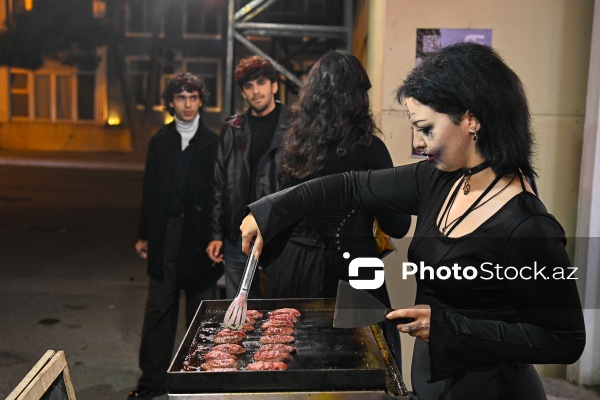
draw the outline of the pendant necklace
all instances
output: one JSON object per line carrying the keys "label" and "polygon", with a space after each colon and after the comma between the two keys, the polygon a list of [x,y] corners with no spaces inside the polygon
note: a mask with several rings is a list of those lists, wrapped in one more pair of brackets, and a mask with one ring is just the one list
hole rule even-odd
{"label": "pendant necklace", "polygon": [[[447,237],[466,217],[469,214],[476,209],[482,206],[504,191],[512,182],[514,178],[503,188],[488,199],[482,203],[480,203],[483,199],[501,179],[502,175],[497,176],[494,180],[475,201],[463,214],[448,223],[450,211],[455,200],[462,185],[463,187],[463,194],[465,191],[464,187],[465,177],[470,177],[470,176],[483,170],[489,166],[489,163],[485,162],[475,167],[467,170],[469,175],[464,175],[462,183],[457,185],[450,198],[442,214],[437,222],[438,229]],[[468,190],[470,190],[470,185],[468,185]]]}
{"label": "pendant necklace", "polygon": [[462,185],[463,194],[466,195],[470,192],[470,176],[474,175],[488,168],[491,164],[487,161],[484,162],[472,168],[463,168],[462,171],[463,172]]}

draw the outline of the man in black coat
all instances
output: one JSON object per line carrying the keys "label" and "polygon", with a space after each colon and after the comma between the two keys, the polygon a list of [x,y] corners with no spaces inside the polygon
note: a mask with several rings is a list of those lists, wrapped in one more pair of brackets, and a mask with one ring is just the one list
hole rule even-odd
{"label": "man in black coat", "polygon": [[[274,100],[278,89],[278,72],[268,60],[259,56],[251,56],[241,60],[235,70],[235,80],[249,106],[246,112],[229,117],[223,125],[219,141],[214,174],[212,198],[210,214],[211,240],[206,250],[213,262],[225,262],[226,295],[229,299],[234,297],[240,284],[245,265],[246,256],[241,250],[240,224],[246,213],[246,205],[279,190],[279,176],[281,172],[278,153],[284,136],[290,124],[291,114],[287,107]],[[255,274],[249,295],[255,298],[260,295],[259,274]]]}
{"label": "man in black coat", "polygon": [[214,299],[216,295],[216,282],[223,272],[222,265],[213,263],[204,251],[209,241],[208,203],[217,143],[217,135],[206,126],[200,116],[207,94],[203,83],[196,77],[188,73],[174,75],[162,96],[165,107],[175,120],[161,128],[150,140],[145,169],[137,243],[135,249],[140,257],[147,260],[148,274],[150,278],[141,342],[139,364],[142,372],[137,389],[129,393],[129,399],[150,399],[166,393],[166,372],[171,360],[176,334],[180,290],[186,290],[186,322],[189,326],[201,301],[205,299]]}

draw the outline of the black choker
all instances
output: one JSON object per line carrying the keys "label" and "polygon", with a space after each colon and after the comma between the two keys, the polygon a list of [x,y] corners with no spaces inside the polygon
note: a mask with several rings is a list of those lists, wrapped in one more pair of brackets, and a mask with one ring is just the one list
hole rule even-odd
{"label": "black choker", "polygon": [[462,168],[463,176],[463,185],[462,189],[465,196],[470,192],[470,181],[469,183],[470,176],[474,175],[488,168],[491,164],[487,161],[484,162],[472,168]]}

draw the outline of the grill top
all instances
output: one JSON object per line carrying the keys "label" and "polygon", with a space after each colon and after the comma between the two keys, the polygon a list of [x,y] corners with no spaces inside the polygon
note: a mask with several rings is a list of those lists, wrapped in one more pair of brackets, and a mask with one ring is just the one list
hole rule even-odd
{"label": "grill top", "polygon": [[248,302],[248,308],[257,310],[263,313],[266,321],[267,312],[278,308],[294,307],[303,313],[295,328],[296,341],[293,345],[298,349],[288,362],[288,371],[247,371],[243,369],[252,360],[252,356],[261,344],[257,340],[263,335],[260,326],[263,320],[257,321],[254,332],[248,332],[248,338],[243,344],[247,351],[245,355],[239,357],[240,370],[231,372],[181,371],[186,356],[192,352],[203,354],[213,347],[212,336],[221,329],[225,311],[229,306],[231,300],[213,300],[203,301],[168,371],[167,383],[170,392],[179,393],[272,391],[377,390],[386,390],[386,365],[370,327],[351,329],[336,329],[332,328],[335,299],[282,299],[250,300]]}

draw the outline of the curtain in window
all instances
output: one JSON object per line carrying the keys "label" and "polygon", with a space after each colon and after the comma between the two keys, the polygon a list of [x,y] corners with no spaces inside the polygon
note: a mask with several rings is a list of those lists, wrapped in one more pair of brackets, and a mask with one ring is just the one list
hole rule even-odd
{"label": "curtain in window", "polygon": [[72,119],[72,80],[70,76],[57,76],[56,81],[56,119]]}
{"label": "curtain in window", "polygon": [[35,118],[47,119],[51,119],[51,96],[50,75],[35,75]]}

